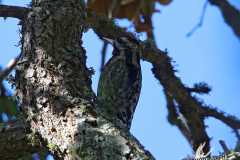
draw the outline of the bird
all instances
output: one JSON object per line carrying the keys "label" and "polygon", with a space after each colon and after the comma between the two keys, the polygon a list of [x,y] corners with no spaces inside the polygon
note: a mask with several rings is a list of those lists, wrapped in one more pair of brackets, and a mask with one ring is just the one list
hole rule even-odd
{"label": "bird", "polygon": [[141,90],[142,84],[142,77],[140,61],[141,52],[140,45],[136,38],[128,35],[124,35],[119,37],[115,40],[107,38],[102,38],[113,46],[112,56],[103,68],[100,77],[98,85],[97,94],[98,103],[99,107],[107,116],[107,117],[116,122],[126,130],[130,130],[131,125],[133,117],[139,98]]}

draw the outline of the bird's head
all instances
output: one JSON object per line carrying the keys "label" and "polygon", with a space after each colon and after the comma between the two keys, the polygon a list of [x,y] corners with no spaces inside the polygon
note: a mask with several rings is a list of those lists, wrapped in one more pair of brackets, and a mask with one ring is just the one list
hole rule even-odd
{"label": "bird's head", "polygon": [[136,38],[126,35],[122,36],[121,36],[116,39],[115,40],[103,37],[103,39],[110,43],[114,48],[113,52],[112,53],[113,57],[116,56],[123,56],[127,57],[128,60],[136,66],[140,66],[140,45]]}

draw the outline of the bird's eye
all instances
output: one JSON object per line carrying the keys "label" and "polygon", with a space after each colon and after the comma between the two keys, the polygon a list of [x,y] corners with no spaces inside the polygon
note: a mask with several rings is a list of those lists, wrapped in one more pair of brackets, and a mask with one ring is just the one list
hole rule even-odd
{"label": "bird's eye", "polygon": [[123,43],[123,42],[122,38],[118,37],[120,38],[117,38],[117,42],[122,43]]}

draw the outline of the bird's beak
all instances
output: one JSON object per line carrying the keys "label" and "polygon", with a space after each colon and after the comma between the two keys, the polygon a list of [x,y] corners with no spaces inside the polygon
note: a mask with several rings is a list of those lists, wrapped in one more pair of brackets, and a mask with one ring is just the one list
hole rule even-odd
{"label": "bird's beak", "polygon": [[114,42],[115,40],[103,37],[104,41],[105,40],[114,46]]}

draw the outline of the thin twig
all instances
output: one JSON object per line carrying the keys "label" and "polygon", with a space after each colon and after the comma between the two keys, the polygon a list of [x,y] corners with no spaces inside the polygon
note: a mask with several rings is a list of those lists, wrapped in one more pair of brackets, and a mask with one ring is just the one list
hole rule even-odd
{"label": "thin twig", "polygon": [[122,0],[114,0],[111,6],[108,11],[108,17],[111,18],[115,18],[118,12],[121,1]]}
{"label": "thin twig", "polygon": [[186,36],[189,37],[195,32],[198,27],[201,27],[203,20],[206,9],[208,2],[208,0],[207,0],[204,5],[202,12],[201,19],[200,17],[200,22],[192,29],[193,30],[189,32]]}
{"label": "thin twig", "polygon": [[3,106],[2,105],[3,112],[4,112],[9,116],[11,112],[10,111],[9,103],[8,102],[8,98],[5,93],[6,91],[6,90],[2,82],[0,84],[0,89],[1,93],[0,98],[2,102]]}
{"label": "thin twig", "polygon": [[0,81],[1,83],[3,79],[8,76],[9,73],[14,69],[17,64],[17,63],[20,58],[20,54],[17,58],[13,59],[8,63],[7,68],[3,71],[0,72]]}
{"label": "thin twig", "polygon": [[186,87],[186,89],[190,92],[192,92],[201,93],[199,94],[203,93],[208,94],[211,90],[211,89],[206,87],[204,88],[190,88]]}
{"label": "thin twig", "polygon": [[[114,0],[111,6],[108,11],[108,17],[111,18],[115,18],[118,12],[121,1],[122,0]],[[102,51],[102,61],[100,70],[102,73],[103,67],[104,69],[105,61],[106,51],[108,43],[105,41],[104,42],[104,43]]]}
{"label": "thin twig", "polygon": [[102,51],[102,60],[100,72],[101,70],[101,73],[105,64],[105,57],[108,43],[105,41],[104,42],[104,43]]}

